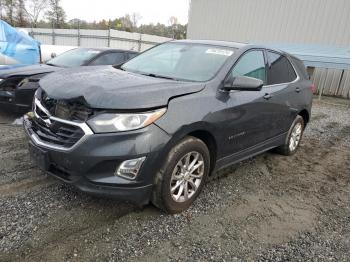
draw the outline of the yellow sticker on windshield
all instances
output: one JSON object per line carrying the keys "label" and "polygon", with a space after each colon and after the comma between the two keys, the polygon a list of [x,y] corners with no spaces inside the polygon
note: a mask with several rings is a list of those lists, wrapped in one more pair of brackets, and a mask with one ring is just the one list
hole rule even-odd
{"label": "yellow sticker on windshield", "polygon": [[213,54],[227,56],[231,56],[234,52],[231,50],[224,49],[210,48],[212,49],[207,49],[206,53],[209,54]]}

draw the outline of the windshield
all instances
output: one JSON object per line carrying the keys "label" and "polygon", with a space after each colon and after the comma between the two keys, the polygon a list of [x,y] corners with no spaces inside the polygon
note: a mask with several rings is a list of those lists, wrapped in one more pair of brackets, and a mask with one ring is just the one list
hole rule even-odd
{"label": "windshield", "polygon": [[83,65],[86,62],[97,55],[102,52],[100,50],[84,48],[76,48],[78,49],[73,49],[63,53],[56,57],[48,61],[47,64],[50,65],[62,67],[75,67]]}
{"label": "windshield", "polygon": [[227,47],[223,47],[200,44],[171,42],[171,43],[162,44],[143,53],[124,64],[121,68],[124,70],[136,73],[153,76],[154,77],[163,77],[191,81],[206,81],[213,78],[229,57],[233,54],[235,49]]}

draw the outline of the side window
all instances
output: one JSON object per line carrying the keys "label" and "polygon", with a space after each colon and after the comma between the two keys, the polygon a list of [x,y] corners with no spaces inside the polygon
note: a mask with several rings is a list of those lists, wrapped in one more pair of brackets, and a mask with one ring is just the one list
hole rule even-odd
{"label": "side window", "polygon": [[123,52],[118,52],[120,53],[110,53],[104,54],[99,57],[90,63],[89,65],[114,65],[122,63],[125,61],[125,57]]}
{"label": "side window", "polygon": [[129,53],[127,54],[128,56],[128,60],[133,58],[137,56],[139,54],[137,53]]}
{"label": "side window", "polygon": [[287,83],[294,81],[297,77],[293,67],[287,58],[284,56],[274,52],[268,51],[267,54],[268,59],[269,63],[268,76],[268,85]]}
{"label": "side window", "polygon": [[263,51],[259,51],[258,50],[254,51],[250,51],[242,56],[237,63],[231,72],[231,73],[230,77],[233,78],[237,76],[246,76],[256,78],[262,80],[265,84],[266,82],[266,72],[264,56]]}

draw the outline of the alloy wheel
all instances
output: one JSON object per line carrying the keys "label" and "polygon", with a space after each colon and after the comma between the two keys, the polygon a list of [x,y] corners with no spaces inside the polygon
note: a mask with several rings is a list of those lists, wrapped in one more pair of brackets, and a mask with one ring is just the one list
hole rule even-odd
{"label": "alloy wheel", "polygon": [[297,123],[294,127],[292,131],[289,143],[289,148],[292,153],[298,146],[300,142],[302,133],[302,125],[301,123]]}
{"label": "alloy wheel", "polygon": [[202,181],[204,174],[204,162],[202,154],[195,151],[193,151],[188,153],[180,159],[173,170],[171,179],[170,184],[171,195],[174,201],[179,202],[184,202],[191,198],[195,194],[199,187]]}

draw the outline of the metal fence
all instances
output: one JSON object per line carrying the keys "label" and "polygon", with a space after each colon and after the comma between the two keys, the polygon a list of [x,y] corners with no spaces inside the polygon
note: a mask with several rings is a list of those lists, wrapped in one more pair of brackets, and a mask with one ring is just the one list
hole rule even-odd
{"label": "metal fence", "polygon": [[311,79],[317,88],[317,92],[320,98],[323,95],[340,97],[350,99],[350,70],[329,69],[325,68],[316,68],[312,75]]}
{"label": "metal fence", "polygon": [[109,47],[132,50],[139,51],[143,51],[157,44],[171,40],[170,38],[163,37],[152,35],[120,31],[111,29],[109,30],[99,30],[77,29],[57,29],[35,28],[21,28],[28,32],[34,38],[43,44],[56,45],[78,46],[89,47]]}

